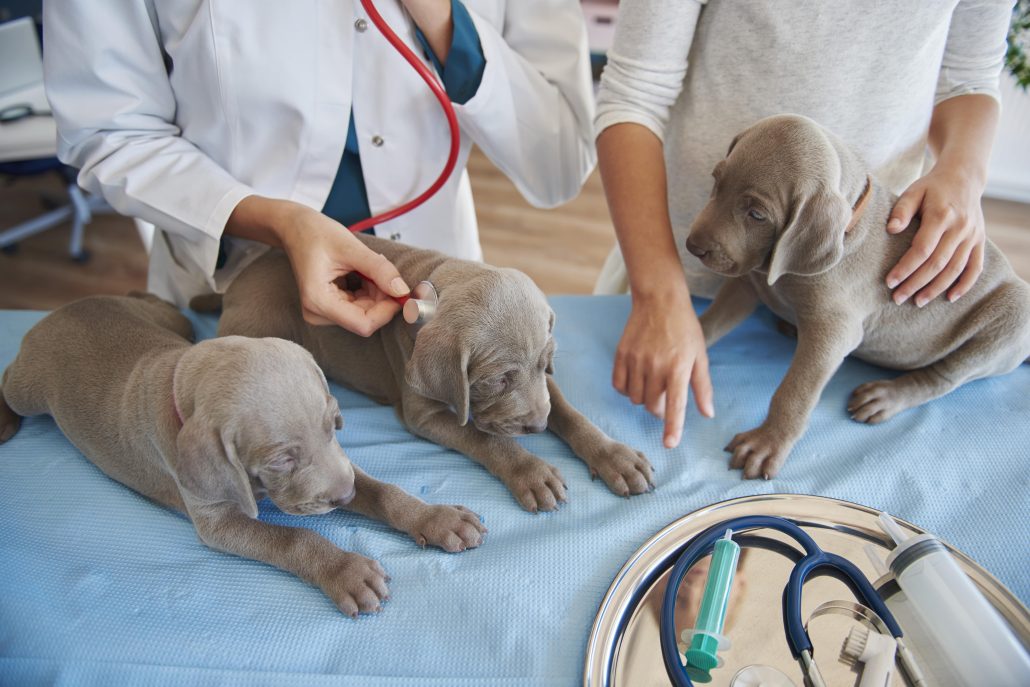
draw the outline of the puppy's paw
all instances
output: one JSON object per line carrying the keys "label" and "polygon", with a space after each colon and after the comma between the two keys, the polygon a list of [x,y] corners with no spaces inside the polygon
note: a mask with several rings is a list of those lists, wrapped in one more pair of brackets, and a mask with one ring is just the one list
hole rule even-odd
{"label": "puppy's paw", "polygon": [[768,480],[775,477],[790,451],[794,442],[784,438],[781,434],[763,425],[755,429],[737,434],[724,450],[732,453],[730,469],[742,469],[744,479],[753,479],[761,477]]}
{"label": "puppy's paw", "polygon": [[853,392],[846,408],[854,421],[872,424],[884,422],[912,405],[906,397],[903,391],[894,380],[880,380],[859,385]]}
{"label": "puppy's paw", "polygon": [[435,546],[453,553],[480,546],[487,531],[477,515],[463,506],[433,505],[426,505],[423,512],[418,515],[410,534],[419,546],[424,547],[428,545]]}
{"label": "puppy's paw", "polygon": [[613,441],[593,452],[587,461],[592,478],[600,476],[613,493],[626,497],[651,491],[655,486],[653,468],[644,454],[622,443]]}
{"label": "puppy's paw", "polygon": [[15,413],[10,408],[3,399],[2,395],[0,395],[0,444],[4,443],[14,436],[20,427],[21,417]]}
{"label": "puppy's paw", "polygon": [[535,513],[541,511],[552,511],[557,509],[559,504],[566,501],[566,483],[559,470],[555,467],[534,456],[527,456],[508,466],[501,478],[516,499],[525,510]]}
{"label": "puppy's paw", "polygon": [[387,583],[390,578],[378,562],[355,553],[341,552],[333,563],[320,586],[323,590],[343,613],[353,618],[357,617],[359,613],[375,613],[381,610],[383,601],[389,598]]}

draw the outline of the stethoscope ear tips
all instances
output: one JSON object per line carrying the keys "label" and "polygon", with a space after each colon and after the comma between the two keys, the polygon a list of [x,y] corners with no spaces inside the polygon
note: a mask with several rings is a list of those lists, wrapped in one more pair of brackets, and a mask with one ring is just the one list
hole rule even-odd
{"label": "stethoscope ear tips", "polygon": [[425,324],[435,316],[438,303],[438,295],[434,286],[429,281],[421,281],[412,292],[412,297],[405,302],[402,312],[404,320],[407,324],[420,326]]}

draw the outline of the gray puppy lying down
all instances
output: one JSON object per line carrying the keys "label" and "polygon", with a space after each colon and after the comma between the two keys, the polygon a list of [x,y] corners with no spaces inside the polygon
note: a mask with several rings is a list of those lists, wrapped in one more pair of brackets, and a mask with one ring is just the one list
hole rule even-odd
{"label": "gray puppy lying down", "polygon": [[462,260],[365,235],[357,237],[394,264],[409,285],[431,280],[440,295],[436,315],[416,334],[399,316],[367,339],[334,326],[311,326],[303,320],[295,281],[286,255],[276,251],[263,256],[237,276],[224,296],[219,335],[274,336],[297,342],[310,351],[328,378],[393,407],[411,432],[470,457],[500,479],[526,511],[553,510],[566,499],[565,481],[557,469],[524,449],[513,436],[551,429],[588,465],[592,476],[600,476],[614,493],[625,496],[645,492],[653,486],[653,469],[643,454],[608,437],[565,400],[551,374],[555,345],[552,331],[555,317],[539,288],[523,273]]}
{"label": "gray puppy lying down", "polygon": [[13,437],[23,416],[50,414],[70,441],[107,475],[156,502],[188,514],[205,545],[282,568],[319,587],[346,615],[376,611],[388,594],[387,575],[377,561],[342,550],[309,529],[277,526],[259,522],[257,500],[268,495],[283,512],[300,515],[319,514],[341,507],[382,521],[412,536],[420,545],[432,544],[453,552],[480,545],[485,530],[476,516],[465,508],[427,504],[394,486],[376,481],[349,462],[333,431],[343,426],[338,406],[313,358],[298,345],[282,340],[232,337],[191,344],[192,325],[176,308],[154,296],[86,298],[55,310],[27,332],[16,360],[4,372],[0,394],[0,444]]}
{"label": "gray puppy lying down", "polygon": [[691,227],[686,247],[710,269],[730,277],[700,320],[709,347],[753,312],[759,301],[797,327],[798,347],[785,378],[773,396],[766,420],[757,428],[736,435],[727,447],[733,468],[743,468],[744,478],[773,477],[802,433],[825,385],[847,355],[886,367],[908,371],[896,378],[865,383],[854,390],[847,407],[856,422],[878,423],[949,392],[970,380],[1011,372],[1030,356],[1030,285],[1018,278],[999,249],[988,240],[982,274],[972,289],[955,304],[939,298],[922,308],[893,304],[885,275],[910,246],[919,220],[898,235],[891,235],[884,229],[896,198],[868,173],[866,166],[840,139],[805,117],[785,115],[766,118],[735,137],[726,158],[713,169],[715,183],[711,198]]}

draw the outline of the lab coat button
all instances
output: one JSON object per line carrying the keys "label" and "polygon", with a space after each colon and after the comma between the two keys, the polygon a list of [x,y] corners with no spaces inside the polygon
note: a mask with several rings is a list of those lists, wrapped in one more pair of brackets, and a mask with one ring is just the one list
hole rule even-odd
{"label": "lab coat button", "polygon": [[372,144],[377,147],[381,147],[384,143],[384,138],[379,135],[374,135],[371,140]]}
{"label": "lab coat button", "polygon": [[368,27],[368,23],[365,18],[360,18],[355,21],[354,26],[358,32],[365,32]]}
{"label": "lab coat button", "polygon": [[401,234],[396,232],[391,234],[390,234],[389,238],[391,239],[389,240],[397,241],[401,239]]}

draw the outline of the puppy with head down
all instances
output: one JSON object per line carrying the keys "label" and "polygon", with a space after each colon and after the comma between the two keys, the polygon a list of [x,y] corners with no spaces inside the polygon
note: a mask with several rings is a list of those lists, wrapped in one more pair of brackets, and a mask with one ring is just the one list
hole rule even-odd
{"label": "puppy with head down", "polygon": [[551,429],[618,495],[645,493],[653,484],[652,467],[641,453],[608,437],[565,400],[551,375],[555,344],[553,334],[554,314],[541,292],[524,273],[462,260],[365,235],[357,237],[394,264],[409,285],[428,279],[439,292],[437,315],[417,332],[397,318],[366,339],[335,326],[313,326],[304,322],[295,281],[286,255],[271,251],[241,273],[225,293],[219,335],[275,336],[294,341],[308,349],[329,378],[395,408],[398,416],[413,433],[469,456],[503,481],[522,507],[530,511],[552,510],[567,497],[561,472],[523,448],[513,437]]}
{"label": "puppy with head down", "polygon": [[884,230],[896,198],[871,175],[856,154],[835,136],[807,118],[785,114],[762,120],[735,138],[725,159],[715,166],[712,196],[691,227],[686,247],[709,268],[730,278],[700,320],[709,346],[752,313],[759,300],[797,328],[798,346],[787,375],[773,396],[766,420],[758,428],[736,435],[729,445],[732,467],[743,469],[745,478],[774,476],[803,432],[822,389],[847,355],[907,372],[899,377],[862,384],[852,395],[847,407],[855,421],[876,423],[945,394],[968,381],[1012,371],[1030,356],[1030,285],[1018,278],[994,243],[986,243],[983,273],[972,289],[955,304],[940,298],[921,307],[893,304],[885,276],[910,246],[919,220],[896,236]]}
{"label": "puppy with head down", "polygon": [[75,447],[109,476],[162,505],[187,513],[206,545],[280,567],[321,588],[345,614],[376,611],[387,594],[387,574],[376,561],[339,549],[311,530],[270,525],[258,520],[257,501],[267,495],[283,512],[311,516],[342,507],[383,521],[411,535],[421,545],[432,544],[453,552],[480,545],[485,530],[475,515],[461,507],[429,505],[395,487],[376,481],[351,464],[335,438],[343,423],[337,403],[310,354],[295,344],[278,339],[222,338],[190,345],[192,326],[175,307],[151,295],[136,297],[92,297],[75,302],[50,313],[27,333],[15,361],[5,370],[0,388],[0,443],[12,438],[23,416],[50,414]]}

